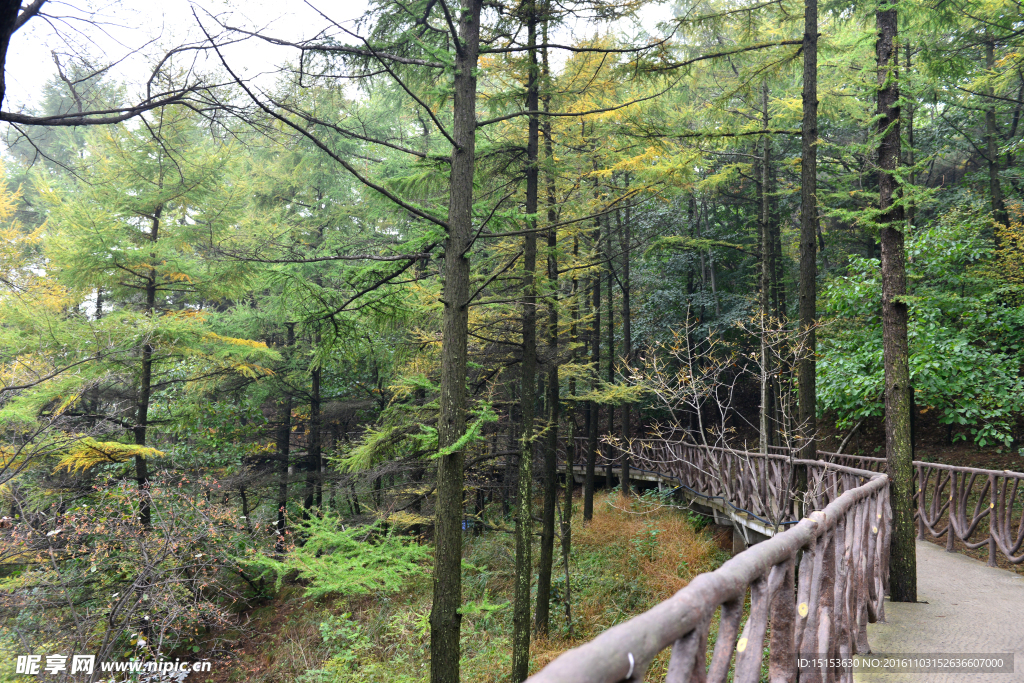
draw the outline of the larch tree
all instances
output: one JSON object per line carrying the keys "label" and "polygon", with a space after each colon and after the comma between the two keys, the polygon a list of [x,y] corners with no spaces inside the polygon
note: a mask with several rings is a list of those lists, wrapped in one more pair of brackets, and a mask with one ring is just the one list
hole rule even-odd
{"label": "larch tree", "polygon": [[[225,229],[238,213],[241,185],[229,183],[219,189],[229,172],[227,150],[196,143],[199,130],[184,110],[177,112],[161,109],[134,132],[122,129],[99,135],[99,140],[89,151],[97,161],[67,199],[51,187],[44,191],[52,221],[61,231],[53,241],[55,274],[77,289],[92,289],[99,317],[104,316],[104,305],[135,317],[139,360],[134,369],[134,410],[128,419],[136,447],[147,448],[152,426],[151,408],[156,391],[184,380],[173,377],[182,371],[174,366],[191,343],[218,341],[202,329],[204,304],[228,294],[243,273],[226,269],[213,276],[203,255],[203,244],[209,254],[209,237]],[[141,495],[140,515],[143,526],[151,524],[147,491],[150,475],[146,455],[135,455],[136,478]]]}
{"label": "larch tree", "polygon": [[816,343],[817,291],[817,243],[818,221],[817,185],[818,107],[817,85],[818,7],[817,0],[805,0],[804,14],[803,59],[801,176],[799,319],[802,351],[798,367],[799,405],[799,423],[802,437],[801,446],[801,458],[812,459],[817,457]]}
{"label": "larch tree", "polygon": [[890,552],[890,595],[894,602],[917,602],[915,531],[913,516],[913,459],[910,428],[911,409],[908,328],[908,312],[903,205],[899,198],[900,126],[898,40],[898,12],[895,2],[881,3],[876,14],[878,37],[876,41],[879,192],[882,292],[883,351],[885,370],[885,431],[887,471],[890,478],[893,531]]}

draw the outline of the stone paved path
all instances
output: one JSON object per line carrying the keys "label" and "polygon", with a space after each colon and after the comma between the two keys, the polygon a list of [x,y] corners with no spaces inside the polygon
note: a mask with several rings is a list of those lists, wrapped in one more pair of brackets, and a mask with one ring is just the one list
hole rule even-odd
{"label": "stone paved path", "polygon": [[868,624],[868,640],[874,653],[1015,653],[1014,673],[995,673],[979,674],[947,673],[857,674],[856,683],[995,683],[1024,682],[1024,577],[1002,569],[987,567],[983,562],[958,554],[946,553],[943,548],[926,541],[917,541],[918,599],[929,604],[885,603],[886,623]]}

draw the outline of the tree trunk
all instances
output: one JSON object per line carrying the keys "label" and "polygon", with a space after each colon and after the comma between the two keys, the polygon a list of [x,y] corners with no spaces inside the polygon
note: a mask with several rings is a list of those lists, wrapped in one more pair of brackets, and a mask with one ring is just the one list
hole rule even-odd
{"label": "tree trunk", "polygon": [[890,551],[890,598],[895,602],[916,602],[916,555],[912,500],[912,454],[911,450],[908,345],[908,307],[906,301],[906,278],[902,206],[894,203],[898,188],[895,172],[900,158],[900,126],[897,37],[898,33],[897,9],[892,2],[884,2],[875,14],[878,33],[876,48],[878,75],[877,114],[880,138],[878,151],[881,261],[883,300],[883,349],[885,372],[885,424],[887,467],[890,483],[893,528]]}
{"label": "tree trunk", "polygon": [[[916,104],[908,98],[905,90],[904,96],[907,101],[907,105],[903,111],[905,115],[905,133],[908,144],[908,148],[904,150],[906,157],[905,165],[912,168],[915,164],[914,137],[914,116],[916,108]],[[916,201],[911,197],[907,203],[906,212],[906,224],[907,230],[906,235],[910,236],[916,220]],[[904,79],[905,87],[909,88],[909,82],[911,66],[911,49],[909,43],[905,48],[905,70]],[[912,169],[908,175],[908,184],[914,186],[917,182],[916,173]],[[913,261],[912,257],[908,260]]]}
{"label": "tree trunk", "polygon": [[241,504],[242,518],[244,519],[247,532],[251,534],[252,530],[247,493],[245,486],[239,486],[239,492]]}
{"label": "tree trunk", "polygon": [[[614,281],[613,262],[611,254],[612,250],[612,229],[609,221],[606,225],[606,243],[608,247],[607,259],[608,275],[608,338],[606,347],[608,351],[608,368],[607,377],[610,384],[614,384],[615,376],[614,366],[615,362],[614,311]],[[615,435],[615,407],[610,402],[607,407],[608,417],[607,433],[610,437]],[[613,480],[611,455],[609,453],[606,468],[606,488],[612,488]]]}
{"label": "tree trunk", "polygon": [[[566,472],[563,499],[563,513],[561,527],[561,545],[563,569],[565,578],[564,603],[568,635],[573,636],[569,561],[571,552],[571,537],[574,481],[573,470],[573,448],[566,448]],[[572,351],[571,363],[576,363],[576,347],[579,318],[579,285],[575,269],[572,281],[570,344]],[[569,444],[574,444],[577,436],[576,407],[576,381],[573,377],[569,383],[569,390],[572,397],[567,408],[567,419],[570,430]],[[573,261],[578,263],[579,249],[579,237],[573,236]]]}
{"label": "tree trunk", "polygon": [[[583,520],[587,521],[592,520],[595,471],[598,446],[599,418],[599,408],[597,402],[591,400],[588,405],[589,414],[587,458],[584,493]],[[591,328],[591,363],[594,369],[595,378],[600,373],[601,293],[601,279],[599,274],[591,279],[593,292],[592,307],[593,322]],[[600,245],[600,219],[598,219],[595,234],[595,243]],[[591,390],[595,391],[597,387],[596,378],[591,384]]]}
{"label": "tree trunk", "polygon": [[[444,243],[444,265],[440,407],[438,419],[438,443],[441,450],[453,446],[465,433],[467,405],[466,386],[470,265],[468,253],[473,233],[473,189],[475,152],[477,70],[479,52],[481,0],[463,0],[459,20],[459,42],[455,61],[452,133],[454,141],[450,165],[450,190],[447,233]],[[431,625],[431,683],[459,683],[460,667],[462,528],[464,481],[464,453],[460,450],[442,456],[439,463],[435,518],[435,552]]]}
{"label": "tree trunk", "polygon": [[[548,634],[550,595],[558,491],[557,454],[559,431],[560,389],[558,349],[558,288],[557,229],[553,228],[547,232],[548,318],[547,322],[548,346],[548,367],[546,389],[547,427],[544,466],[544,501],[537,586],[537,606],[535,618],[535,631],[542,636]],[[545,174],[547,182],[547,219],[550,225],[556,222],[554,175],[549,171]],[[543,123],[546,161],[549,165],[554,163],[549,119],[545,119]],[[545,61],[544,78],[548,77],[546,48],[543,52]],[[545,96],[544,111],[549,106]]]}
{"label": "tree trunk", "polygon": [[803,48],[803,95],[801,181],[800,279],[799,286],[799,329],[801,334],[802,352],[798,364],[798,417],[801,440],[801,458],[812,459],[817,458],[816,425],[816,287],[817,266],[816,262],[817,212],[817,164],[816,157],[818,137],[817,58],[818,28],[818,11],[817,0],[805,0]]}
{"label": "tree trunk", "polygon": [[[625,363],[627,376],[632,362],[630,275],[630,267],[631,227],[628,212],[625,221],[622,220],[622,211],[616,210],[616,218],[618,223],[621,249],[622,253],[622,268],[620,286],[622,293],[622,327],[623,361]],[[631,421],[631,404],[625,403],[622,409],[622,433],[625,444],[621,459],[621,495],[625,498],[631,495],[630,485]]]}
{"label": "tree trunk", "polygon": [[[151,397],[152,371],[154,347],[147,341],[144,345],[142,351],[140,386],[137,405],[137,417],[134,429],[134,440],[136,445],[146,447],[147,436],[148,412]],[[149,483],[147,462],[145,457],[141,455],[135,455],[136,476],[140,500],[140,511],[139,518],[143,528],[148,529],[151,524],[151,504],[149,494]],[[147,288],[147,306],[151,314],[155,299],[155,285],[152,278]]]}
{"label": "tree trunk", "polygon": [[[307,469],[307,493],[304,503],[304,507],[307,511],[314,506],[318,508],[322,507],[322,490],[323,470],[321,435],[321,370],[318,366],[311,370],[311,385],[309,435],[307,443],[308,458]],[[314,340],[314,344],[319,344],[320,339],[318,333]]]}
{"label": "tree trunk", "polygon": [[[155,348],[147,341],[142,350],[140,388],[137,406],[137,419],[134,428],[134,441],[137,446],[146,446],[148,411],[151,395],[153,353]],[[135,461],[136,477],[140,499],[140,509],[139,518],[143,528],[148,529],[151,524],[151,504],[149,494],[149,482],[147,462],[143,455],[135,455]],[[151,293],[147,291],[147,299]],[[153,286],[146,289],[152,290]]]}
{"label": "tree trunk", "polygon": [[[278,513],[276,530],[277,534],[276,548],[277,552],[283,552],[285,548],[286,522],[286,508],[288,492],[291,428],[292,396],[285,386],[283,399],[279,401],[279,406],[275,433],[276,451],[279,472],[277,505]],[[287,330],[285,358],[287,364],[294,342],[294,329],[295,323],[286,323]]]}
{"label": "tree trunk", "polygon": [[349,487],[351,506],[351,511],[353,515],[357,516],[361,515],[361,507],[359,501],[354,478],[349,480]]}
{"label": "tree trunk", "polygon": [[[774,372],[774,363],[768,347],[768,331],[773,325],[773,309],[777,308],[777,301],[773,303],[773,296],[777,296],[777,289],[774,282],[776,274],[776,259],[773,229],[774,214],[773,197],[773,178],[770,137],[766,135],[762,140],[763,148],[759,189],[760,201],[759,211],[760,219],[761,276],[760,289],[760,305],[762,318],[761,331],[761,405],[759,429],[762,453],[766,453],[773,442],[775,409],[773,380]],[[767,130],[769,123],[768,96],[768,86],[766,80],[762,86],[762,125]]]}
{"label": "tree trunk", "polygon": [[[990,98],[995,94],[992,85],[987,85],[985,90],[989,98],[986,103],[985,113],[986,131],[986,153],[988,164],[992,216],[995,223],[1009,227],[1009,220],[1003,197],[999,175],[999,152],[998,133],[994,100]],[[986,67],[990,73],[995,69],[995,42],[989,35],[985,45]]]}
{"label": "tree trunk", "polygon": [[[536,303],[536,215],[538,207],[539,173],[539,119],[537,115],[529,115],[528,122],[525,213],[529,216],[528,231],[524,238],[524,268],[523,277],[521,395],[520,405],[522,412],[515,533],[516,548],[512,648],[512,683],[520,683],[528,677],[531,621],[530,614],[532,567],[532,480],[534,417],[536,390]],[[539,68],[536,51],[537,35],[537,8],[534,0],[530,0],[527,10],[529,56],[530,62],[528,77],[526,109],[535,113],[539,107]]]}
{"label": "tree trunk", "polygon": [[[137,401],[136,422],[133,431],[135,444],[139,446],[147,446],[148,410],[151,402],[153,356],[155,349],[147,340],[143,345],[142,354],[139,392]],[[149,494],[148,463],[142,455],[135,455],[136,478],[140,497],[140,522],[145,530],[151,526],[151,500]],[[154,267],[149,267],[146,289],[145,315],[150,318],[155,317],[157,274]],[[159,232],[163,206],[159,205],[156,209],[152,218],[149,240],[155,245],[159,238]],[[102,312],[102,292],[97,292],[97,319]],[[155,252],[151,252],[151,257],[155,260],[156,256]]]}
{"label": "tree trunk", "polygon": [[[773,259],[774,267],[772,297],[773,308],[779,321],[787,320],[786,291],[784,277],[784,262],[781,238],[781,220],[778,201],[773,199],[771,206],[772,219],[769,224],[773,249]],[[769,185],[773,193],[777,186],[777,166],[773,164],[769,170]]]}

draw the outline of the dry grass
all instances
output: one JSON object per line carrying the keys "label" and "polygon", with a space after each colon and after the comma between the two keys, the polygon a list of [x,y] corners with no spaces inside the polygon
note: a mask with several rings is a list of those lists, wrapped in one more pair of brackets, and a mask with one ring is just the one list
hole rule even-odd
{"label": "dry grass", "polygon": [[617,493],[596,495],[593,519],[585,526],[580,518],[574,519],[572,572],[574,620],[572,638],[568,633],[563,616],[552,607],[552,614],[561,616],[561,629],[553,629],[551,637],[534,639],[532,670],[538,670],[564,651],[589,640],[605,629],[630,618],[674,594],[698,574],[715,569],[725,559],[715,539],[708,533],[695,530],[694,521],[683,511],[656,498],[643,497],[624,502]]}
{"label": "dry grass", "polygon": [[595,515],[589,524],[584,525],[576,532],[574,540],[583,549],[590,550],[618,548],[622,556],[619,562],[621,572],[633,573],[648,584],[657,602],[666,599],[683,587],[697,574],[715,569],[718,562],[718,546],[710,535],[695,530],[694,522],[677,508],[655,500],[640,498],[624,501],[616,494],[598,496],[595,500]]}

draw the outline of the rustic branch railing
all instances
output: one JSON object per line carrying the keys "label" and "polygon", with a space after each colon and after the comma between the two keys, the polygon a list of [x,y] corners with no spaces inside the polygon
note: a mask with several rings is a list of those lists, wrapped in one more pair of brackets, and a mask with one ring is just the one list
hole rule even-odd
{"label": "rustic branch railing", "polygon": [[[887,475],[819,460],[797,460],[788,455],[739,452],[663,441],[646,447],[634,442],[630,450],[635,466],[668,473],[693,488],[706,486],[717,495],[732,496],[764,514],[786,516],[787,505],[771,506],[771,496],[783,493],[792,466],[806,466],[813,504],[823,505],[787,530],[733,557],[716,571],[697,576],[690,584],[651,610],[606,631],[591,642],[565,653],[529,680],[535,683],[615,683],[641,680],[654,659],[665,649],[672,648],[667,677],[669,683],[700,681],[724,683],[733,664],[735,683],[751,683],[760,680],[766,634],[770,626],[768,669],[771,681],[795,681],[799,655],[840,658],[869,651],[865,625],[881,617],[887,585],[890,515]],[[850,669],[802,668],[801,680],[852,680]],[[719,615],[718,633],[709,665],[707,659],[709,629],[716,611]],[[750,612],[744,623],[742,612],[749,592]]]}
{"label": "rustic branch railing", "polygon": [[[1024,560],[1024,479],[1024,473],[1005,470],[1000,471],[919,461],[914,461],[915,514],[919,539],[945,537],[947,551],[956,552],[955,540],[959,539],[967,549],[976,549],[987,546],[989,566],[996,566],[999,555],[1009,564],[1021,564]],[[874,471],[885,470],[885,458],[821,453],[822,457],[851,466]]]}
{"label": "rustic branch railing", "polygon": [[[992,470],[915,461],[915,514],[919,538],[945,538],[947,551],[955,552],[957,539],[969,550],[987,546],[989,566],[995,566],[999,557],[1011,564],[1024,564],[1024,473]],[[735,474],[744,463],[753,463],[748,454],[720,449],[703,449],[695,445],[658,440],[635,440],[631,446],[631,460],[636,466],[676,478],[682,485],[710,495],[736,495],[728,503],[774,523],[782,516],[782,527],[795,521],[792,504],[782,505],[775,498],[788,480],[790,449],[775,447],[753,467],[768,470],[737,480]],[[875,472],[885,471],[885,458],[820,452],[821,459],[835,464]],[[824,492],[820,484],[812,481],[809,487],[812,497],[809,508],[816,509],[835,497],[835,492]],[[577,439],[575,457],[577,465],[586,463],[586,440]],[[619,448],[603,443],[602,457],[618,461],[618,456],[610,453]],[[728,452],[724,463],[709,462],[708,452]],[[693,464],[679,463],[681,459]]]}

